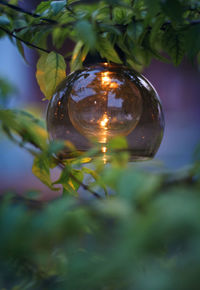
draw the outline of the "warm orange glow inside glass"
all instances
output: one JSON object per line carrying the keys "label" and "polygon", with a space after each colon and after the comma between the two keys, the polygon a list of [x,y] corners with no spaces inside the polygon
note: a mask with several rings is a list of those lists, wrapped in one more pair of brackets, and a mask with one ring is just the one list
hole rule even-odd
{"label": "warm orange glow inside glass", "polygon": [[107,86],[111,89],[117,89],[119,85],[118,84],[117,82],[113,82],[109,75],[109,72],[103,72],[102,75],[101,79],[102,85],[103,86]]}
{"label": "warm orange glow inside glass", "polygon": [[119,85],[118,84],[117,82],[113,82],[110,84],[110,88],[113,89],[117,89]]}
{"label": "warm orange glow inside glass", "polygon": [[101,82],[102,80],[102,85],[109,85],[111,81],[110,77],[109,76],[109,72],[103,72],[102,75]]}
{"label": "warm orange glow inside glass", "polygon": [[101,121],[100,122],[100,126],[104,129],[108,128],[107,127],[107,123],[108,125],[109,120],[106,114],[105,113]]}
{"label": "warm orange glow inside glass", "polygon": [[69,77],[60,87],[52,99],[48,108],[47,119],[47,126],[50,140],[69,140],[77,147],[73,150],[67,146],[63,151],[63,158],[72,158],[71,150],[76,151],[84,152],[90,149],[92,144],[98,142],[100,156],[104,157],[104,161],[109,158],[109,149],[108,144],[110,140],[116,136],[123,136],[128,137],[128,142],[131,155],[135,158],[150,158],[154,156],[159,146],[163,133],[164,122],[160,105],[156,92],[149,82],[142,76],[126,67],[105,62],[101,64],[92,65],[72,73],[72,77]]}
{"label": "warm orange glow inside glass", "polygon": [[108,147],[104,146],[101,148],[101,152],[103,153],[102,159],[105,165],[107,162],[107,155],[106,157],[107,148]]}
{"label": "warm orange glow inside glass", "polygon": [[107,151],[107,147],[103,146],[101,149],[103,153],[106,153]]}
{"label": "warm orange glow inside glass", "polygon": [[[91,80],[87,80],[87,84],[78,82],[73,88],[68,103],[70,120],[75,128],[84,136],[91,140],[96,140],[105,147],[109,140],[118,135],[123,136],[127,136],[135,127],[140,117],[141,109],[140,95],[133,90],[133,85],[128,81],[124,84],[124,77],[117,73],[106,68],[106,64],[104,64],[104,69],[93,74]],[[88,78],[87,74],[83,74],[83,80]],[[86,88],[83,91],[82,88]]]}

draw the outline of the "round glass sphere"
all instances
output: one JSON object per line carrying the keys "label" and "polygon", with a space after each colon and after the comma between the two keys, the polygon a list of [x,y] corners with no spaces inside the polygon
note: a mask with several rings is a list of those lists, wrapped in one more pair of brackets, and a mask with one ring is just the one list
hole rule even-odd
{"label": "round glass sphere", "polygon": [[[94,141],[102,145],[102,152],[105,152],[106,145],[113,137],[120,136],[126,136],[128,143],[128,150],[131,154],[132,159],[145,159],[152,158],[158,150],[162,139],[164,126],[164,120],[161,106],[158,95],[153,87],[143,76],[131,69],[120,65],[104,63],[89,66],[71,73],[62,83],[49,103],[47,114],[47,127],[50,139],[68,140],[74,144],[78,152],[86,152]],[[62,154],[62,158],[71,158],[77,152],[71,152],[66,148]]]}

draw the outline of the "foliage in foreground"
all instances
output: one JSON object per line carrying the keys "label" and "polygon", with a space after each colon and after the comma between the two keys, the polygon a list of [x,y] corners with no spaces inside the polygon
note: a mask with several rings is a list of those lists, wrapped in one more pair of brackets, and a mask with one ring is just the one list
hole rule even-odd
{"label": "foliage in foreground", "polygon": [[[64,165],[60,178],[57,182],[63,186],[64,197],[47,204],[38,202],[38,195],[35,200],[28,197],[20,198],[8,193],[2,197],[0,204],[0,286],[6,289],[64,289],[101,289],[167,290],[175,289],[179,290],[200,289],[199,277],[200,210],[200,155],[197,149],[194,165],[190,169],[171,174],[167,173],[153,172],[143,168],[140,164],[127,164],[128,158],[127,154],[122,153],[112,154],[110,166],[104,166],[102,161],[95,157],[92,163],[95,170],[81,166],[82,156]],[[46,133],[42,123],[29,114],[21,111],[1,110],[0,115],[4,131],[10,138],[35,156],[33,170],[36,175],[51,188],[55,187],[50,178],[50,168],[54,167],[59,164],[59,160],[54,159],[55,153],[63,147],[62,143],[46,143]],[[87,200],[75,197],[79,186],[83,186],[94,198]],[[110,146],[111,150],[123,148],[126,144],[125,139],[115,139]],[[90,181],[85,188],[83,182],[83,174],[90,175]],[[102,199],[107,190],[115,194]],[[97,152],[93,149],[88,153],[90,157]],[[99,188],[103,189],[101,197]]]}
{"label": "foliage in foreground", "polygon": [[200,237],[200,209],[199,181],[196,174],[190,178],[186,177],[175,180],[170,176],[161,176],[139,170],[134,167],[125,169],[116,168],[113,164],[113,168],[107,169],[104,181],[115,188],[117,196],[103,200],[79,201],[69,196],[45,205],[29,199],[21,199],[7,195],[2,198],[0,209],[0,272],[1,270],[0,285],[6,289],[106,289],[163,290],[174,289],[178,290],[199,289],[200,253],[199,249]]}

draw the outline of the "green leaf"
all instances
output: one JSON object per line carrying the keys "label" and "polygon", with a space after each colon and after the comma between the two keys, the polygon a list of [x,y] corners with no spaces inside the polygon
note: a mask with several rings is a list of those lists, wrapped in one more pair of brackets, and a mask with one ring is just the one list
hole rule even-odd
{"label": "green leaf", "polygon": [[82,167],[82,171],[86,174],[88,174],[92,176],[95,180],[98,180],[99,177],[96,171],[91,169],[92,168]]}
{"label": "green leaf", "polygon": [[66,64],[64,59],[63,56],[57,53],[53,52],[52,52],[47,55],[42,55],[37,64],[37,68],[36,77],[41,90],[43,92],[47,99],[50,99],[56,90],[57,86],[61,83],[66,76]]}
{"label": "green leaf", "polygon": [[158,36],[160,32],[160,29],[165,21],[165,18],[162,16],[161,16],[157,18],[155,22],[152,26],[152,27],[149,40],[151,47],[155,47],[156,45],[157,39],[158,41]]}
{"label": "green leaf", "polygon": [[139,39],[142,34],[143,34],[144,28],[141,22],[136,22],[134,23],[130,23],[127,28],[127,34],[130,39],[134,42],[136,43],[139,42]]}
{"label": "green leaf", "polygon": [[69,29],[67,28],[65,29],[60,27],[56,27],[53,31],[52,33],[52,37],[53,45],[58,49],[60,49],[67,38],[67,37],[69,33]]}
{"label": "green leaf", "polygon": [[71,71],[74,71],[81,68],[82,67],[82,63],[85,59],[89,50],[87,46],[84,46],[83,42],[82,41],[78,41],[74,49],[71,62],[70,61],[70,65]]}
{"label": "green leaf", "polygon": [[122,35],[121,31],[116,27],[118,26],[114,26],[106,23],[99,23],[99,26],[102,31],[109,32],[113,34],[114,35],[118,36],[122,36]]}
{"label": "green leaf", "polygon": [[148,12],[147,17],[149,19],[151,19],[159,12],[160,8],[160,0],[144,0],[144,4],[146,5],[147,9],[147,14]]}
{"label": "green leaf", "polygon": [[9,25],[10,23],[10,19],[5,15],[1,15],[0,18],[0,25]]}
{"label": "green leaf", "polygon": [[109,40],[103,37],[99,39],[98,44],[98,50],[101,56],[101,57],[105,58],[104,57],[109,61],[111,61],[115,63],[121,64],[122,62],[119,57],[116,51]]}
{"label": "green leaf", "polygon": [[67,165],[62,171],[60,176],[58,180],[53,183],[54,184],[62,184],[64,187],[64,185],[69,183],[68,182],[70,176],[71,170],[72,170],[70,166]]}
{"label": "green leaf", "polygon": [[23,27],[27,27],[28,25],[28,23],[24,20],[26,19],[17,19],[13,21],[13,27],[14,29],[18,29]]}
{"label": "green leaf", "polygon": [[120,24],[124,24],[125,25],[129,23],[131,21],[132,15],[133,14],[131,10],[129,9],[127,9],[123,7],[114,7],[113,12],[113,19],[114,23]]}
{"label": "green leaf", "polygon": [[18,92],[17,88],[6,79],[2,78],[0,78],[0,107],[2,104],[4,108],[6,104],[9,99]]}
{"label": "green leaf", "polygon": [[[53,183],[54,184],[61,184],[63,187],[63,193],[68,194],[72,194],[75,196],[76,196],[78,195],[77,191],[80,186],[80,184],[82,181],[84,177],[84,173],[79,170],[72,169],[68,164],[62,171],[60,176],[58,180]],[[74,179],[73,177],[74,175]]]}
{"label": "green leaf", "polygon": [[[153,57],[161,61],[166,63],[170,63],[171,61],[167,58],[161,55],[159,51],[158,52],[157,49],[157,43],[156,38],[154,42],[153,41],[151,38],[151,35],[147,34],[143,41],[142,46],[143,44],[144,51],[145,51],[147,56],[149,56],[149,61],[148,58],[146,63],[148,64],[148,62],[150,63],[152,57]],[[155,49],[154,47],[155,45]],[[159,50],[159,46],[158,49]]]}
{"label": "green leaf", "polygon": [[36,118],[32,115],[26,112],[17,110],[0,110],[0,121],[2,121],[3,128],[5,129],[5,133],[7,133],[9,137],[13,138],[12,137],[12,134],[16,134],[21,137],[22,141],[20,142],[25,143],[29,143],[40,149],[45,150],[47,147],[47,141],[48,135],[41,121]]}
{"label": "green leaf", "polygon": [[57,14],[66,6],[67,2],[66,0],[61,0],[57,1],[49,1],[51,2],[50,5],[51,8],[55,15]]}
{"label": "green leaf", "polygon": [[23,58],[26,64],[28,64],[28,63],[25,56],[24,48],[22,44],[22,42],[17,39],[16,42],[18,50],[20,54]]}
{"label": "green leaf", "polygon": [[59,152],[65,148],[65,142],[63,141],[58,140],[54,140],[49,144],[48,148],[48,152],[50,155],[54,154],[58,154]]}
{"label": "green leaf", "polygon": [[38,178],[46,185],[51,189],[54,190],[60,190],[57,188],[53,187],[50,175],[49,157],[48,157],[43,154],[42,154],[35,157],[32,169],[33,174]]}
{"label": "green leaf", "polygon": [[200,50],[200,24],[197,24],[190,27],[189,28],[185,33],[185,43],[186,51],[190,59],[193,61],[194,59],[197,55]]}
{"label": "green leaf", "polygon": [[46,94],[48,98],[50,98],[56,90],[57,86],[61,83],[66,76],[66,64],[64,59],[63,56],[57,53],[53,52],[52,52],[48,54],[44,71],[44,76],[46,88]]}
{"label": "green leaf", "polygon": [[39,59],[37,63],[37,65],[36,78],[41,90],[46,97],[46,90],[45,75],[45,71],[47,56],[48,56],[47,54],[43,54]]}
{"label": "green leaf", "polygon": [[73,179],[72,177],[69,179],[69,183],[71,187],[72,187],[74,191],[77,191],[79,189],[80,185],[80,182],[81,184],[84,178],[84,173],[80,170],[73,169],[72,172],[72,176],[74,176],[75,178]]}
{"label": "green leaf", "polygon": [[175,66],[178,66],[181,62],[185,53],[185,40],[184,35],[179,31],[175,31],[170,25],[166,30],[163,41],[163,49],[168,52],[169,56],[170,55]]}
{"label": "green leaf", "polygon": [[144,68],[144,65],[143,64],[139,64],[138,61],[133,60],[131,59],[127,59],[127,64],[132,68],[138,72],[142,72]]}
{"label": "green leaf", "polygon": [[112,139],[111,139],[108,145],[109,148],[113,150],[116,150],[127,149],[128,146],[126,138],[122,137],[116,137]]}
{"label": "green leaf", "polygon": [[118,185],[117,185],[119,193],[123,196],[124,195],[129,198],[136,201],[145,201],[155,194],[156,190],[160,187],[162,181],[158,175],[149,174],[131,170],[129,169],[128,171],[124,171],[118,182]]}
{"label": "green leaf", "polygon": [[79,39],[88,46],[89,46],[90,49],[94,49],[96,42],[96,35],[92,25],[89,21],[85,20],[81,20],[76,23],[75,28],[77,32],[78,36]]}
{"label": "green leaf", "polygon": [[184,11],[183,7],[180,2],[179,0],[163,0],[161,3],[161,7],[164,13],[175,23],[182,21],[182,16]]}
{"label": "green leaf", "polygon": [[44,1],[46,2],[41,2],[37,7],[35,11],[36,13],[41,14],[45,14],[46,11],[47,13],[49,9],[52,1]]}

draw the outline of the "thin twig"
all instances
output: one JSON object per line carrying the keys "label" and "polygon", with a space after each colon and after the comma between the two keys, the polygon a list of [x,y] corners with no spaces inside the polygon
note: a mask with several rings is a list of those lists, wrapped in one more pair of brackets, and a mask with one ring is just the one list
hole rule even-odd
{"label": "thin twig", "polygon": [[193,21],[188,20],[190,25],[193,25],[200,24],[200,20],[191,20]]}
{"label": "thin twig", "polygon": [[1,26],[0,25],[0,30],[4,31],[5,32],[9,35],[13,37],[18,40],[19,40],[28,46],[29,46],[36,49],[40,50],[47,53],[50,53],[50,51],[46,49],[39,47],[34,44],[27,41],[26,41],[20,37],[17,36],[12,32]]}
{"label": "thin twig", "polygon": [[[89,192],[95,197],[98,199],[101,199],[101,196],[96,192],[90,189],[89,186],[88,186],[85,184],[79,181],[74,175],[70,173],[70,175],[69,175],[71,179],[78,183],[83,189],[88,191]],[[55,158],[54,159],[57,163],[58,161],[58,165],[62,170],[66,167],[65,166],[59,159]]]}
{"label": "thin twig", "polygon": [[[26,10],[26,9],[20,7],[12,4],[10,4],[3,0],[0,0],[0,4],[8,7],[19,12],[27,14],[33,17],[34,18],[39,18],[41,17],[41,15],[34,13],[31,12]],[[51,19],[45,18],[42,17],[41,19],[44,21],[51,23],[55,23],[54,24],[58,22],[56,21]]]}
{"label": "thin twig", "polygon": [[[34,18],[39,18],[44,21],[48,22],[50,24],[57,24],[59,23],[55,20],[49,19],[50,18],[41,17],[41,15],[34,13],[31,12],[25,9],[15,5],[7,3],[6,1],[2,0],[0,0],[0,4],[8,7],[19,12],[30,15],[31,16]],[[72,13],[73,16],[76,16],[75,12],[73,11],[71,7],[67,6],[66,5],[66,9],[71,13]]]}
{"label": "thin twig", "polygon": [[[43,26],[50,26],[55,24],[46,23],[42,22],[40,23],[31,24],[31,28]],[[22,26],[24,27],[17,28],[12,30],[11,33],[18,33],[24,30],[25,29],[27,29],[27,26]]]}
{"label": "thin twig", "polygon": [[72,174],[70,174],[70,178],[74,180],[76,182],[85,190],[89,192],[95,197],[98,199],[102,199],[100,195],[94,191],[90,189],[87,185],[81,182]]}
{"label": "thin twig", "polygon": [[76,13],[73,11],[71,7],[67,6],[66,9],[71,13],[72,13],[73,16],[76,17]]}
{"label": "thin twig", "polygon": [[[58,26],[60,28],[66,28],[70,26],[70,25],[74,25],[76,22],[77,21],[73,21],[63,24],[59,24],[58,22],[56,23],[44,23],[44,22],[33,24],[32,23],[31,28],[35,27],[46,26],[51,26],[55,27]],[[23,30],[27,28],[27,26],[24,26],[13,30],[12,32],[14,32],[18,33]]]}
{"label": "thin twig", "polygon": [[[32,48],[42,51],[46,53],[50,53],[51,51],[40,47],[35,45],[36,44],[31,43],[27,41],[26,41],[20,37],[17,36],[13,33],[15,32],[12,32],[1,26],[0,25],[0,30],[4,31],[5,32],[9,35],[13,37],[18,40],[19,40],[29,47]],[[66,62],[67,62],[71,61],[71,57],[66,57],[64,58]]]}
{"label": "thin twig", "polygon": [[[33,150],[30,149],[23,145],[25,144],[21,143],[15,138],[13,136],[10,132],[11,131],[5,131],[5,132],[10,139],[11,140],[19,146],[29,152],[32,156],[37,157],[38,155],[38,153]],[[101,196],[96,192],[90,189],[87,185],[80,181],[71,173],[69,174],[70,178],[80,185],[83,189],[89,192],[95,197],[98,199],[101,199]],[[56,157],[53,157],[53,159],[58,166],[63,170],[65,167],[65,166],[61,160]],[[41,150],[38,145],[32,142],[30,142],[30,144],[37,148]]]}

